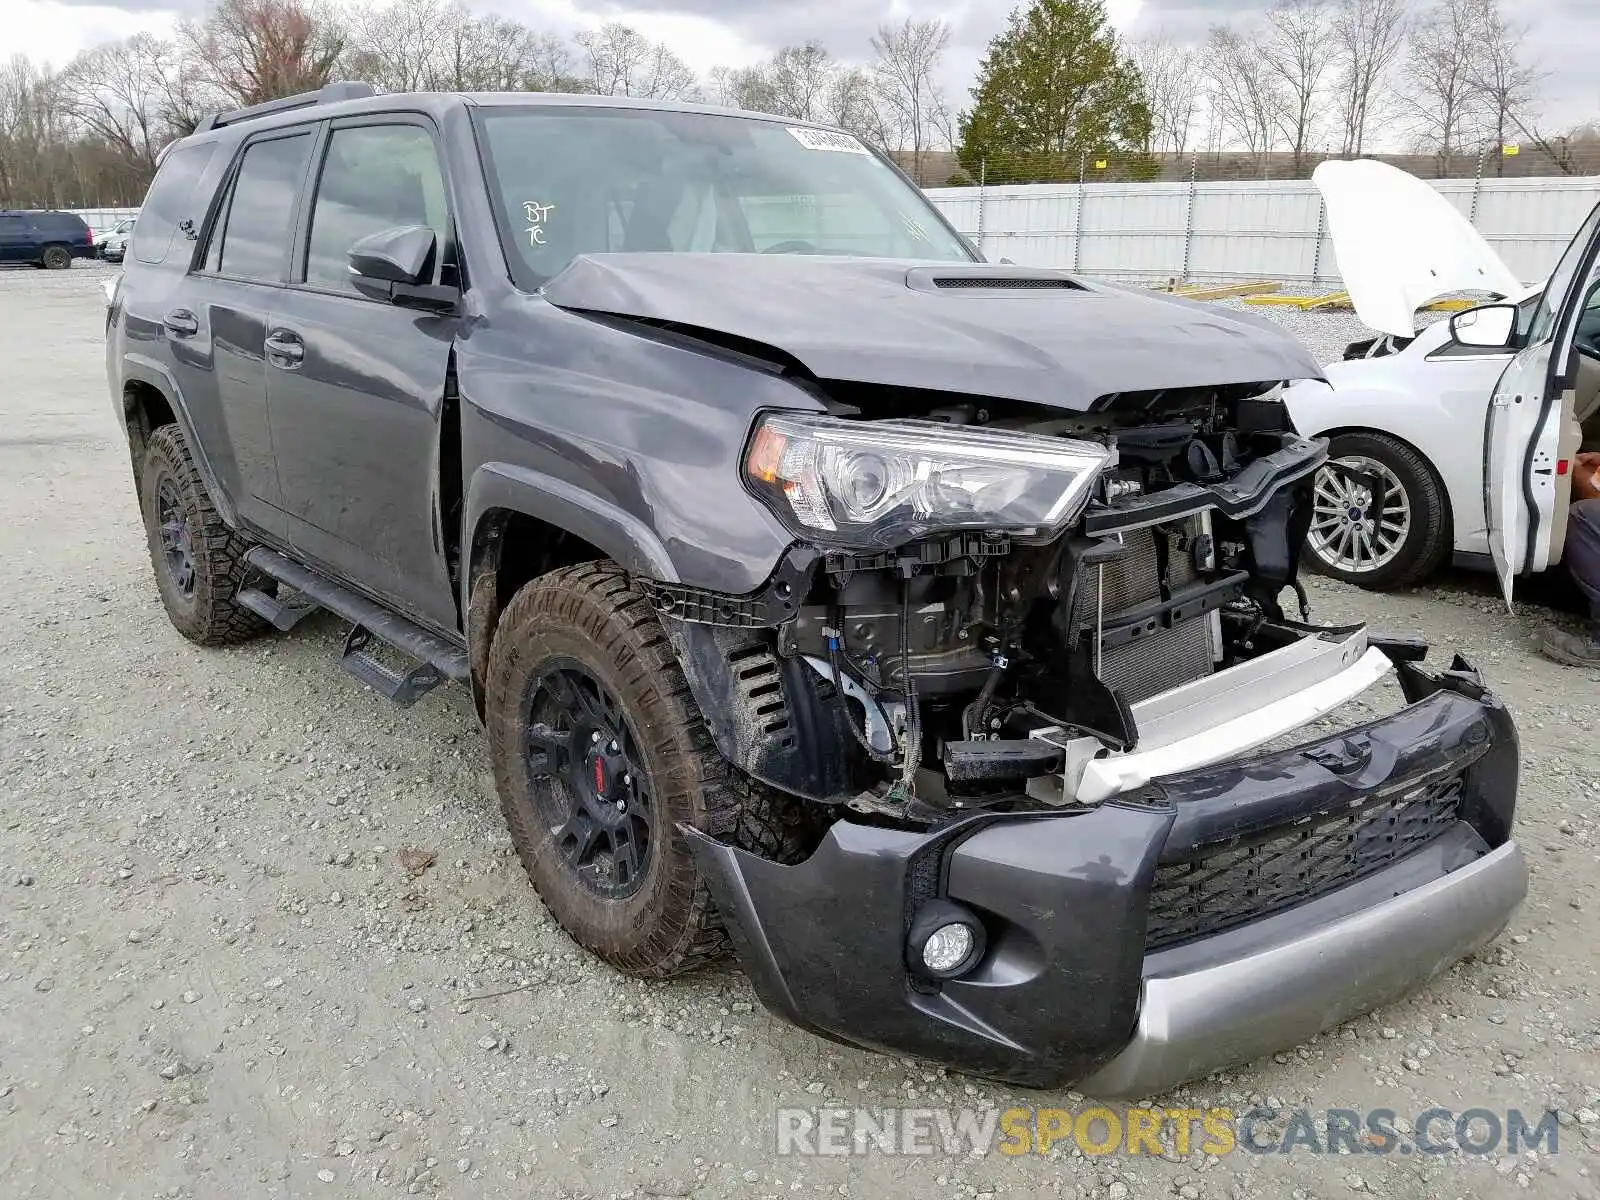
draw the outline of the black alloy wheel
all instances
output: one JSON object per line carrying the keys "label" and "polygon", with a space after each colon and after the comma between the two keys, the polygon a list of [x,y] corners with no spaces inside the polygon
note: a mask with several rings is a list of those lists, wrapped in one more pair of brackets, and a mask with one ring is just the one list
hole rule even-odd
{"label": "black alloy wheel", "polygon": [[602,899],[624,899],[636,893],[643,883],[656,840],[656,813],[641,747],[617,700],[604,683],[574,658],[557,658],[530,681],[525,722],[531,799],[561,858],[583,887]]}
{"label": "black alloy wheel", "polygon": [[160,481],[157,497],[157,512],[161,549],[169,577],[178,594],[186,599],[191,599],[195,593],[196,573],[192,542],[176,482],[168,477]]}

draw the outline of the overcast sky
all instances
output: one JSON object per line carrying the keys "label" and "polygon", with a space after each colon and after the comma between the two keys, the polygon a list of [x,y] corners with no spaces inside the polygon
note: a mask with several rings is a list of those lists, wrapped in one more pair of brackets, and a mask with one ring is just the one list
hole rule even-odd
{"label": "overcast sky", "polygon": [[[609,19],[621,19],[670,45],[702,74],[717,64],[740,65],[757,61],[782,45],[819,37],[838,58],[867,58],[867,38],[879,22],[911,16],[944,16],[955,31],[944,80],[953,101],[961,105],[985,45],[1005,24],[1008,0],[707,0],[468,0],[471,7],[515,17],[536,28],[568,32]],[[1510,0],[1506,8],[1531,24],[1530,45],[1541,66],[1551,73],[1543,115],[1546,128],[1562,128],[1600,115],[1600,0]],[[145,30],[165,34],[182,13],[203,9],[203,0],[2,0],[8,34],[21,33],[13,43],[58,65],[86,46]],[[1245,22],[1264,7],[1264,0],[1107,0],[1114,23],[1133,36],[1163,29],[1177,40],[1200,39],[1210,25],[1224,21]]]}

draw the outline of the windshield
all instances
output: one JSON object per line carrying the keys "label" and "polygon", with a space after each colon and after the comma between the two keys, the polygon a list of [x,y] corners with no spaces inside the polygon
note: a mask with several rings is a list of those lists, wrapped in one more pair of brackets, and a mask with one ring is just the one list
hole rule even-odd
{"label": "windshield", "polygon": [[611,252],[740,252],[838,255],[969,262],[973,256],[916,188],[851,135],[746,117],[655,110],[552,105],[477,109],[475,115],[500,231],[518,285],[536,288],[580,254]]}

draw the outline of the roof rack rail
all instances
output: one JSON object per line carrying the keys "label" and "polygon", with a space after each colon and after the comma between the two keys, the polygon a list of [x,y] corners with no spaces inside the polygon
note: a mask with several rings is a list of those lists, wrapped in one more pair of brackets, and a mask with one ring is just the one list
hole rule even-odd
{"label": "roof rack rail", "polygon": [[317,105],[370,97],[377,94],[376,89],[369,83],[358,81],[341,81],[327,84],[320,89],[269,101],[225,113],[210,113],[203,116],[196,126],[195,134],[268,115]]}

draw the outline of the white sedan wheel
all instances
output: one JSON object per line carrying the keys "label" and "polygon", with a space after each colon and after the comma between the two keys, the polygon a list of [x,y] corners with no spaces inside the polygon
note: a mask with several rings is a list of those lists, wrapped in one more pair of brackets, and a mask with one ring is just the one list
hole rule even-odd
{"label": "white sedan wheel", "polygon": [[[1361,456],[1347,456],[1331,460],[1316,475],[1314,513],[1308,539],[1310,549],[1324,567],[1353,577],[1373,573],[1389,565],[1401,552],[1411,532],[1412,504],[1403,482],[1389,467],[1373,459]],[[1383,495],[1375,505],[1373,483]]]}

